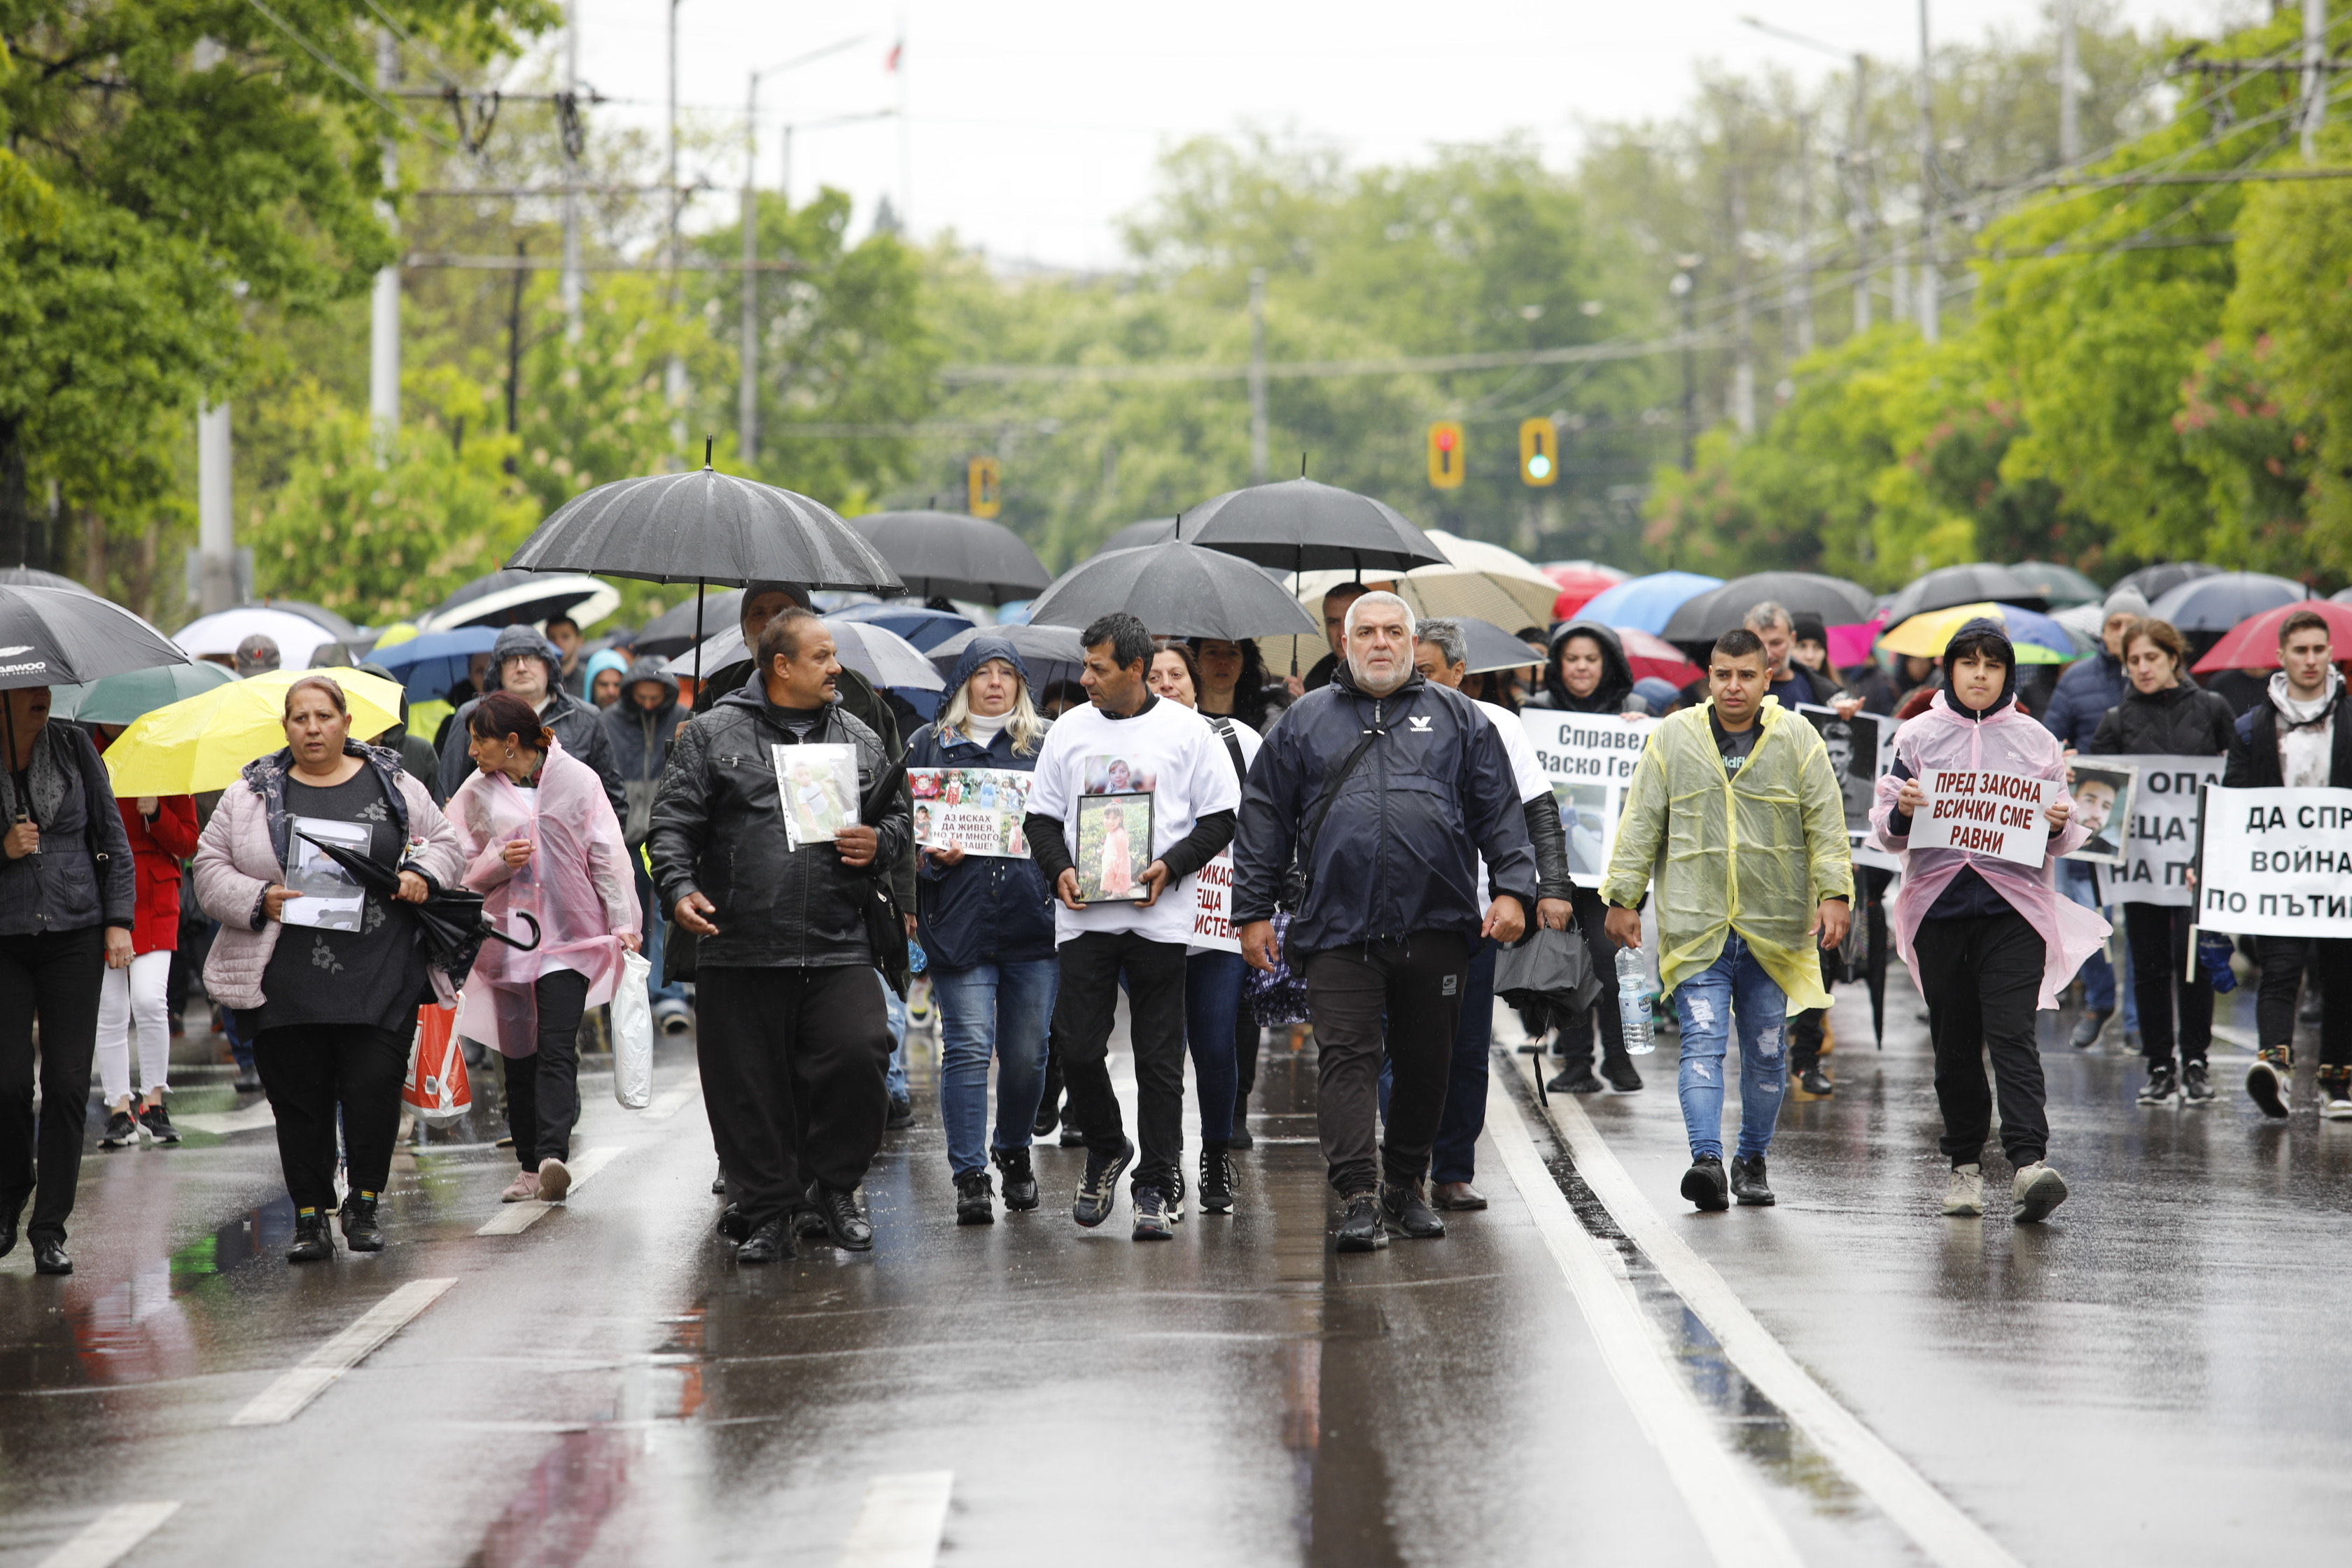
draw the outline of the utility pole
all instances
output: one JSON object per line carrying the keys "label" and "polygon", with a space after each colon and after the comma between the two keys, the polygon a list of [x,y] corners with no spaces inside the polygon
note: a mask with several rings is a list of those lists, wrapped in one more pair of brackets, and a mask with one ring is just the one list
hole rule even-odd
{"label": "utility pole", "polygon": [[2304,52],[2303,93],[2305,100],[2300,151],[2305,164],[2317,163],[2317,140],[2325,118],[2326,73],[2324,68],[2326,0],[2304,0]]}
{"label": "utility pole", "polygon": [[744,264],[740,290],[739,353],[739,459],[747,470],[756,464],[758,442],[758,280],[755,269],[758,256],[756,189],[755,185],[758,71],[749,77],[745,126],[745,169],[740,201],[741,258]]}
{"label": "utility pole", "polygon": [[1800,176],[1796,266],[1791,270],[1783,309],[1795,357],[1810,353],[1814,346],[1811,292],[1813,272],[1812,240],[1814,225],[1811,151],[1812,115],[1809,112],[1798,116],[1798,158]]}
{"label": "utility pole", "polygon": [[[380,455],[387,460],[397,432],[401,409],[401,281],[397,263],[380,268],[373,283],[371,324],[370,412]],[[398,64],[394,38],[388,28],[378,29],[375,75],[378,89],[390,89],[397,84]],[[396,143],[387,135],[381,148],[381,180],[387,193],[397,188]],[[396,219],[388,198],[377,209],[388,226],[396,226]],[[222,444],[226,454],[226,411],[222,409]]]}
{"label": "utility pole", "polygon": [[2081,156],[2079,113],[2079,68],[2076,0],[2058,0],[2059,44],[2059,153],[2062,163],[2071,165]]}
{"label": "utility pole", "polygon": [[1251,325],[1251,356],[1249,374],[1249,392],[1251,427],[1251,471],[1253,484],[1263,484],[1269,479],[1268,431],[1264,308],[1266,270],[1263,268],[1254,268],[1249,274],[1249,300]]}
{"label": "utility pole", "polygon": [[1676,257],[1677,271],[1670,285],[1670,292],[1680,301],[1683,331],[1681,413],[1683,456],[1682,467],[1686,473],[1695,467],[1695,447],[1697,426],[1695,350],[1693,345],[1696,331],[1696,294],[1695,273],[1703,258],[1687,254]]}
{"label": "utility pole", "polygon": [[[677,110],[678,100],[678,61],[677,31],[679,0],[670,0],[668,10],[667,134],[667,306],[674,321],[680,305],[679,291],[681,198],[679,189]],[[673,352],[667,363],[664,387],[673,413],[671,463],[677,463],[687,444],[685,419],[688,390],[684,360]]]}
{"label": "utility pole", "polygon": [[1753,350],[1753,313],[1749,271],[1746,179],[1737,100],[1730,101],[1725,119],[1728,220],[1733,258],[1734,362],[1728,405],[1733,422],[1742,436],[1752,436],[1756,427]]}
{"label": "utility pole", "polygon": [[1937,241],[1936,192],[1934,183],[1935,151],[1929,23],[1929,0],[1918,0],[1920,61],[1917,91],[1921,255],[1918,267],[1918,321],[1924,341],[1932,345],[1939,341],[1939,275],[1935,252]]}
{"label": "utility pole", "polygon": [[582,244],[578,187],[581,173],[575,147],[581,0],[574,0],[567,6],[564,93],[566,184],[562,207],[563,269],[561,280],[561,300],[565,314],[567,342],[577,343],[583,333],[583,303]]}
{"label": "utility pole", "polygon": [[198,561],[199,608],[205,615],[235,606],[238,600],[236,567],[233,515],[231,421],[229,405],[200,403],[197,420],[199,523]]}

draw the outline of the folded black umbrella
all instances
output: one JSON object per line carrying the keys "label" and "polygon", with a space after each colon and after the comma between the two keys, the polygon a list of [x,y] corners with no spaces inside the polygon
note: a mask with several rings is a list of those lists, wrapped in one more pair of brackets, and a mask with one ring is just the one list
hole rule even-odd
{"label": "folded black umbrella", "polygon": [[[461,984],[469,974],[484,941],[495,940],[523,952],[534,951],[542,938],[538,921],[527,912],[518,911],[516,917],[531,928],[531,941],[523,943],[499,930],[484,913],[485,896],[462,889],[440,889],[428,882],[429,893],[424,903],[401,905],[415,916],[425,942],[429,963],[447,974],[454,984]],[[363,888],[390,899],[397,888],[400,868],[391,868],[346,846],[326,843],[299,830],[297,836],[330,857]]]}

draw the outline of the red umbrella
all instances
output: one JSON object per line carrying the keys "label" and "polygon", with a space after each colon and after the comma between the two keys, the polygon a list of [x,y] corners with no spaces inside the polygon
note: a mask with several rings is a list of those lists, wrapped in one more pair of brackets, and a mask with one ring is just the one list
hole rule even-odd
{"label": "red umbrella", "polygon": [[2192,667],[2195,673],[2203,674],[2230,669],[2279,668],[2279,628],[2293,616],[2305,610],[2318,614],[2327,621],[2338,657],[2352,658],[2352,606],[2318,598],[2286,604],[2251,617],[2224,634],[2209,653]]}
{"label": "red umbrella", "polygon": [[1555,623],[1571,618],[1591,600],[1617,584],[1622,578],[1586,569],[1569,567],[1550,567],[1542,570],[1562,589],[1552,608],[1552,618]]}
{"label": "red umbrella", "polygon": [[1653,633],[1628,626],[1613,627],[1620,638],[1636,679],[1653,677],[1667,679],[1679,689],[1700,678],[1704,671],[1687,661],[1678,649]]}

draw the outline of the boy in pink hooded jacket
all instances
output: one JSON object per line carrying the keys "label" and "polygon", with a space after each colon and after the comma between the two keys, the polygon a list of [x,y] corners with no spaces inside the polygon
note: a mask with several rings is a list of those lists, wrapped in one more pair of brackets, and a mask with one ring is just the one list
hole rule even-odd
{"label": "boy in pink hooded jacket", "polygon": [[1937,770],[1965,769],[2063,782],[2066,764],[2056,739],[2016,707],[2015,652],[2000,622],[1980,617],[1966,623],[1944,651],[1945,685],[1926,710],[1896,732],[1894,767],[1879,782],[1872,822],[1878,846],[1904,856],[1905,874],[1895,907],[1898,949],[1928,1005],[1937,1098],[1946,1126],[1940,1146],[1953,1168],[1942,1212],[1961,1217],[1983,1214],[1981,1152],[1990,1134],[1992,1102],[1982,1061],[1989,1049],[1998,1092],[2003,1152],[2013,1166],[2012,1218],[2020,1224],[2041,1221],[2068,1195],[2064,1181],[2046,1162],[2049,1134],[2035,1022],[2108,933],[2107,921],[2055,893],[2052,873],[2058,858],[2080,846],[2086,833],[2071,820],[2071,801],[2063,792],[2043,809],[2050,825],[2047,848],[2038,868],[1960,849],[1909,847],[1913,819],[1929,802],[1920,780]]}

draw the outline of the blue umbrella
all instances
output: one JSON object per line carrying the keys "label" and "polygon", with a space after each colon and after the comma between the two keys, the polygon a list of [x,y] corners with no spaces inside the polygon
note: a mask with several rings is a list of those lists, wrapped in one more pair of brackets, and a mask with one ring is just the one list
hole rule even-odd
{"label": "blue umbrella", "polygon": [[1722,586],[1723,579],[1692,573],[1671,571],[1630,579],[1604,591],[1587,603],[1574,618],[1616,626],[1627,626],[1654,634],[1662,633],[1675,609],[1700,594]]}
{"label": "blue umbrella", "polygon": [[425,634],[373,653],[370,659],[401,680],[409,698],[414,701],[440,700],[452,687],[467,679],[471,657],[490,652],[502,627],[492,626],[478,626]]}
{"label": "blue umbrella", "polygon": [[971,618],[950,612],[931,609],[919,604],[899,601],[856,605],[831,613],[825,616],[828,622],[846,621],[877,626],[900,637],[919,650],[927,652],[938,644],[973,626]]}

